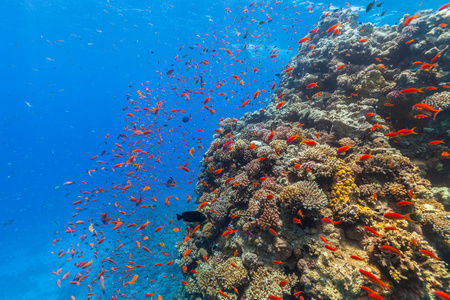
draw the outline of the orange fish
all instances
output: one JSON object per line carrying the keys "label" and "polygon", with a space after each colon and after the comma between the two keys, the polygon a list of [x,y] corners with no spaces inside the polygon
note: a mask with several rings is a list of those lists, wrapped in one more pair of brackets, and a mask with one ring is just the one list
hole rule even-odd
{"label": "orange fish", "polygon": [[422,70],[426,70],[426,71],[432,68],[432,67],[436,67],[437,65],[436,63],[434,64],[425,63],[421,65],[420,69]]}
{"label": "orange fish", "polygon": [[303,139],[302,143],[306,144],[308,146],[312,147],[317,145],[317,143],[313,140],[307,140]]}
{"label": "orange fish", "polygon": [[429,251],[423,249],[419,249],[419,251],[430,257],[435,258],[433,259],[438,259],[438,260],[442,258],[438,257]]}
{"label": "orange fish", "polygon": [[403,215],[397,213],[389,212],[387,213],[385,213],[384,216],[389,219],[398,220],[407,220],[413,222],[417,222],[410,218],[410,215],[413,213],[410,213]]}
{"label": "orange fish", "polygon": [[429,116],[433,116],[433,119],[434,121],[438,113],[442,111],[441,109],[436,109],[427,104],[423,103],[418,103],[413,106],[414,109],[423,113]]}
{"label": "orange fish", "polygon": [[377,232],[377,231],[370,227],[366,226],[364,228],[374,234],[381,237],[382,235]]}
{"label": "orange fish", "polygon": [[373,132],[377,129],[375,128],[381,128],[384,126],[379,124],[374,124],[371,129],[372,133]]}
{"label": "orange fish", "polygon": [[284,104],[284,101],[281,102],[276,105],[276,109],[277,109],[281,108]]}
{"label": "orange fish", "polygon": [[404,136],[412,134],[416,134],[418,133],[414,132],[414,129],[417,127],[415,127],[411,129],[402,129],[397,132],[398,135]]}
{"label": "orange fish", "polygon": [[367,154],[365,154],[360,157],[360,161],[363,161],[368,160],[372,158],[371,153]]}
{"label": "orange fish", "polygon": [[404,27],[410,24],[410,22],[414,19],[418,17],[416,14],[408,18],[404,21]]}
{"label": "orange fish", "polygon": [[390,286],[387,284],[383,282],[374,275],[369,272],[362,269],[360,269],[360,273],[362,273],[366,278],[374,283],[390,290]]}
{"label": "orange fish", "polygon": [[334,248],[328,245],[325,245],[326,248],[332,251],[337,251],[337,248]]}
{"label": "orange fish", "polygon": [[344,152],[345,152],[351,147],[350,143],[349,145],[341,147],[337,150],[337,154]]}
{"label": "orange fish", "polygon": [[[446,300],[450,300],[450,294],[444,293],[446,292],[438,291],[434,291],[435,295],[436,295],[442,299]],[[450,2],[449,4],[446,5],[449,6],[450,6]]]}
{"label": "orange fish", "polygon": [[339,22],[338,23],[330,27],[327,31],[327,33],[329,33],[335,30],[340,25]]}
{"label": "orange fish", "polygon": [[311,89],[319,86],[317,84],[318,82],[315,83],[311,83],[306,86],[307,89]]}
{"label": "orange fish", "polygon": [[365,260],[357,256],[353,255],[349,256],[353,259],[361,261],[365,261]]}
{"label": "orange fish", "polygon": [[441,144],[445,144],[444,140],[434,140],[436,141],[432,141],[427,144],[429,145],[434,145]]}
{"label": "orange fish", "polygon": [[270,140],[273,138],[275,134],[275,130],[272,129],[272,131],[270,135],[269,135],[267,139]]}
{"label": "orange fish", "polygon": [[311,37],[307,36],[305,37],[301,39],[300,39],[298,43],[302,43],[306,42],[310,40],[310,38]]}
{"label": "orange fish", "polygon": [[425,88],[416,89],[418,88],[409,88],[405,89],[399,92],[402,94],[409,94],[424,93],[423,90]]}
{"label": "orange fish", "polygon": [[339,65],[337,68],[337,70],[340,70],[344,68],[345,66],[345,64],[341,64],[343,65]]}
{"label": "orange fish", "polygon": [[278,236],[278,234],[274,229],[270,228],[269,231],[272,235],[277,236]]}
{"label": "orange fish", "polygon": [[286,142],[289,143],[293,141],[298,137],[300,136],[297,134],[296,135],[289,137]]}
{"label": "orange fish", "polygon": [[229,298],[229,295],[226,294],[220,290],[219,291],[219,292],[223,297],[228,298]]}
{"label": "orange fish", "polygon": [[402,258],[402,255],[400,251],[394,247],[389,245],[383,245],[379,247],[379,249],[386,253],[394,254]]}

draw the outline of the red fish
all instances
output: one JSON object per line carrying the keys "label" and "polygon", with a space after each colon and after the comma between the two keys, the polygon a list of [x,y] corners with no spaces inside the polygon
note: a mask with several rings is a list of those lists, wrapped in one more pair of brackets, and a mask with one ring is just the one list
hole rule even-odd
{"label": "red fish", "polygon": [[404,27],[410,24],[410,22],[414,19],[418,17],[416,14],[408,18],[404,21]]}
{"label": "red fish", "polygon": [[417,222],[410,218],[410,215],[413,213],[410,213],[403,215],[397,213],[389,212],[387,213],[385,213],[384,216],[385,217],[389,219],[398,220],[407,220],[413,222]]}
{"label": "red fish", "polygon": [[414,132],[414,129],[417,127],[415,127],[411,129],[402,129],[397,132],[398,135],[404,136],[412,134],[416,134],[418,133]]}
{"label": "red fish", "polygon": [[411,94],[420,93],[424,93],[423,90],[425,88],[416,89],[418,88],[409,88],[405,89],[399,92],[402,94]]}
{"label": "red fish", "polygon": [[317,143],[313,140],[307,140],[303,139],[302,143],[306,144],[308,146],[312,147],[317,145]]}
{"label": "red fish", "polygon": [[382,235],[377,232],[377,231],[370,227],[366,226],[364,228],[374,234],[381,237]]}
{"label": "red fish", "polygon": [[338,23],[330,27],[327,31],[327,33],[329,33],[333,31],[340,25],[339,22]]}
{"label": "red fish", "polygon": [[367,154],[365,154],[360,157],[360,161],[363,161],[368,160],[372,158],[371,153]]}
{"label": "red fish", "polygon": [[[434,291],[435,295],[436,295],[442,299],[446,300],[450,300],[450,294],[445,293],[440,291]],[[450,6],[450,4],[447,4],[447,7]]]}
{"label": "red fish", "polygon": [[315,87],[318,87],[317,82],[315,83],[311,83],[306,86],[307,89],[311,89]]}
{"label": "red fish", "polygon": [[374,275],[369,272],[362,269],[358,270],[369,280],[376,284],[388,289],[389,290],[390,290],[390,286],[387,284],[383,282]]}
{"label": "red fish", "polygon": [[440,11],[446,8],[450,7],[450,3],[449,3],[447,4],[446,4],[442,6],[437,10]]}
{"label": "red fish", "polygon": [[438,260],[442,258],[438,257],[429,251],[423,249],[419,249],[419,251],[426,255],[435,259],[439,259]]}
{"label": "red fish", "polygon": [[337,154],[342,153],[340,152],[345,152],[351,147],[350,143],[349,145],[341,147],[337,150]]}
{"label": "red fish", "polygon": [[394,254],[402,258],[402,255],[400,251],[394,247],[389,245],[383,245],[379,247],[379,249],[386,253]]}
{"label": "red fish", "polygon": [[423,113],[429,116],[433,116],[433,120],[435,120],[437,114],[443,110],[439,109],[436,109],[427,104],[423,103],[418,103],[413,106],[414,109]]}
{"label": "red fish", "polygon": [[443,144],[445,143],[444,140],[434,140],[436,141],[429,142],[428,145],[432,145]]}

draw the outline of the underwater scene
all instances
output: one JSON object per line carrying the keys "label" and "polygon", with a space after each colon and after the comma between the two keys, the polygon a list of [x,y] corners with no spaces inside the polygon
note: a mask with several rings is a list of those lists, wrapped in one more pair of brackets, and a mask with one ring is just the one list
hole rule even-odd
{"label": "underwater scene", "polygon": [[352,2],[276,1],[227,1],[20,0],[1,3],[1,27],[2,99],[0,141],[0,233],[0,300],[54,299],[255,300],[338,300],[343,299],[407,300],[450,299],[450,3],[435,1],[397,1],[368,0]]}

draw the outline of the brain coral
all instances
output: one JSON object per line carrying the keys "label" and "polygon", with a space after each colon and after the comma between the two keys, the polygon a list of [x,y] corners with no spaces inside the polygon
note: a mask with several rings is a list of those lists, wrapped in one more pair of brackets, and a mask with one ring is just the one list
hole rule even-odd
{"label": "brain coral", "polygon": [[301,181],[292,185],[285,187],[281,193],[280,196],[285,205],[291,207],[295,207],[297,203],[301,203],[304,208],[309,209],[320,209],[328,205],[328,200],[325,194],[319,187],[317,183],[313,181]]}

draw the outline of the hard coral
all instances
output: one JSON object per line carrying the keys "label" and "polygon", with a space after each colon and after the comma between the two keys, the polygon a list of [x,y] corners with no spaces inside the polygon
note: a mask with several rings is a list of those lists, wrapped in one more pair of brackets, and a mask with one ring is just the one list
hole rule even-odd
{"label": "hard coral", "polygon": [[319,187],[317,183],[313,181],[301,181],[286,187],[281,192],[280,196],[285,205],[292,208],[296,209],[300,203],[304,208],[311,210],[312,209],[320,209],[324,207],[328,204],[328,199],[323,191]]}
{"label": "hard coral", "polygon": [[445,110],[450,108],[450,92],[440,92],[442,93],[437,93],[430,96],[425,99],[424,102],[425,103],[431,106],[436,109],[440,109]]}
{"label": "hard coral", "polygon": [[237,257],[231,257],[223,263],[216,267],[216,276],[220,285],[223,289],[233,291],[233,288],[238,288],[243,285],[247,283],[249,279],[248,274],[246,269],[243,265],[241,259]]}
{"label": "hard coral", "polygon": [[359,192],[359,191],[355,183],[355,176],[353,170],[349,167],[345,165],[343,161],[339,161],[342,162],[337,166],[337,171],[334,176],[334,181],[332,186],[331,197],[333,203],[349,201],[352,196],[356,196]]}
{"label": "hard coral", "polygon": [[[292,274],[288,275],[278,270],[276,270],[270,267],[259,267],[251,276],[251,282],[246,294],[248,300],[255,300],[268,299],[268,295],[271,294],[280,297],[284,294],[289,294],[292,287],[297,283],[297,279],[296,275]],[[280,287],[279,283],[284,280],[287,280],[288,282],[284,287]]]}

